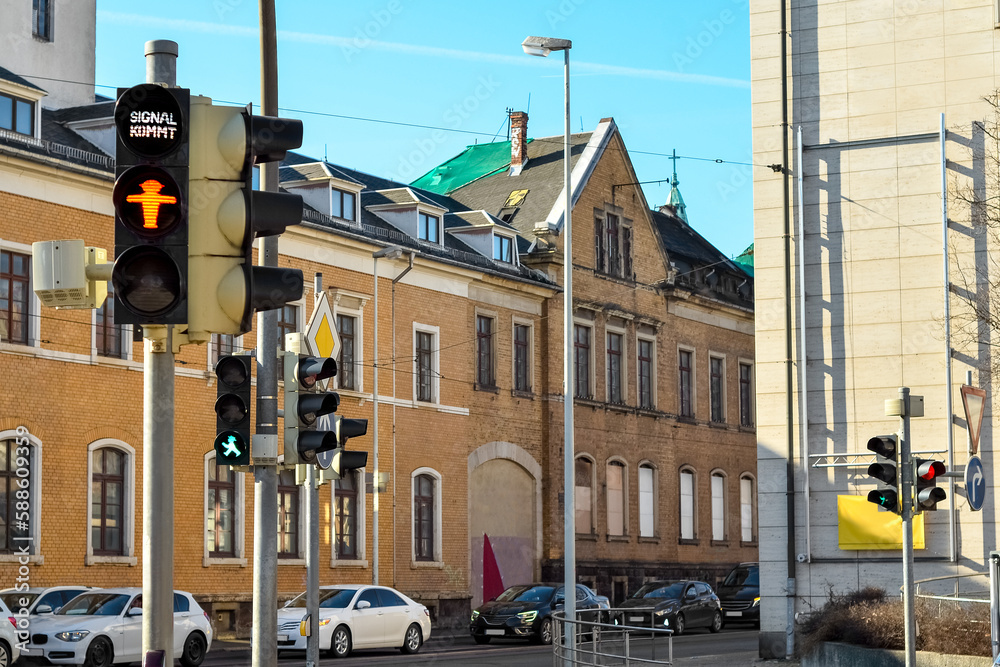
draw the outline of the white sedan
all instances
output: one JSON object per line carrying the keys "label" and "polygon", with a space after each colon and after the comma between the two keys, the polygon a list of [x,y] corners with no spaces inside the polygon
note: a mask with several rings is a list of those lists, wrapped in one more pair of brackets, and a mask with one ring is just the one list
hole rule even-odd
{"label": "white sedan", "polygon": [[0,597],[0,667],[9,667],[18,659],[21,654],[19,650],[19,642],[23,641],[18,636],[17,619]]}
{"label": "white sedan", "polygon": [[[319,592],[319,648],[338,658],[347,657],[353,649],[397,647],[404,653],[416,653],[431,634],[431,623],[428,609],[392,588],[380,586],[347,584],[322,586]],[[305,650],[307,638],[303,636],[300,624],[307,614],[305,591],[278,610],[278,627],[277,646],[279,650]]]}
{"label": "white sedan", "polygon": [[[30,643],[22,655],[45,658],[52,664],[88,665],[88,667],[105,667],[114,664],[142,661],[142,588],[115,588],[91,590],[76,597],[55,614],[32,619]],[[212,630],[208,616],[189,593],[174,591],[174,654],[185,667],[196,667],[202,663],[212,642]]]}

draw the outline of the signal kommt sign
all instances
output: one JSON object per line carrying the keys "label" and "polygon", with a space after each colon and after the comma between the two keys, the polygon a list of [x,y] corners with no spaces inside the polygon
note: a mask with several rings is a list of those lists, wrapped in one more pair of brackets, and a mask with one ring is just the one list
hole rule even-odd
{"label": "signal kommt sign", "polygon": [[[115,109],[115,121],[119,141],[133,153],[146,158],[162,158],[186,146],[189,91],[185,89],[169,89],[153,84],[142,84],[126,89],[120,89],[118,102]],[[187,155],[183,156],[186,165]]]}

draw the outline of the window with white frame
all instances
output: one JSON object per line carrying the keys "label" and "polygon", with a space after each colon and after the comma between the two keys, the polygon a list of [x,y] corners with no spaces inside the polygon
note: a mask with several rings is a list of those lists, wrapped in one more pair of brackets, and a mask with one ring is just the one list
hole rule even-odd
{"label": "window with white frame", "polygon": [[277,310],[277,325],[278,347],[281,351],[285,349],[285,334],[299,332],[300,304],[286,304]]}
{"label": "window with white frame", "polygon": [[356,378],[357,362],[355,354],[355,347],[357,331],[357,318],[349,315],[338,313],[336,317],[337,328],[341,344],[338,362],[337,384],[339,388],[349,390],[358,390],[359,386]]}
{"label": "window with white frame", "polygon": [[418,219],[418,238],[432,243],[439,243],[439,232],[440,218],[420,211]]}
{"label": "window with white frame", "polygon": [[606,334],[607,395],[608,403],[621,404],[625,402],[623,391],[624,382],[623,347],[624,335],[620,332],[609,329]]}
{"label": "window with white frame", "polygon": [[655,409],[655,338],[637,337],[637,390],[639,407],[646,409]]}
{"label": "window with white frame", "polygon": [[656,513],[655,482],[655,469],[651,464],[640,464],[638,477],[639,487],[639,537],[654,537],[656,533],[655,527]]}
{"label": "window with white frame", "polygon": [[236,558],[242,556],[241,540],[242,512],[242,495],[243,473],[236,472],[227,464],[218,465],[214,451],[206,454],[206,497],[205,534],[207,558],[214,559]]}
{"label": "window with white frame", "polygon": [[740,425],[749,427],[753,425],[753,369],[751,364],[747,362],[740,362],[739,366],[740,378]]}
{"label": "window with white frame", "polygon": [[620,461],[610,461],[606,466],[607,511],[608,535],[615,536],[622,536],[626,534],[626,507],[625,498],[626,494],[625,483],[626,476],[624,464]]}
{"label": "window with white frame", "polygon": [[439,402],[439,361],[438,328],[414,323],[414,396],[416,401],[423,402]]}
{"label": "window with white frame", "polygon": [[513,325],[513,375],[513,389],[519,392],[530,393],[532,389],[532,378],[533,328],[530,323],[515,321]]}
{"label": "window with white frame", "polygon": [[277,550],[278,559],[300,559],[299,521],[301,501],[300,496],[300,487],[295,482],[295,470],[283,470],[278,473],[277,492],[278,501]]}
{"label": "window with white frame", "polygon": [[723,474],[719,472],[714,472],[711,476],[711,503],[712,525],[712,541],[724,541],[726,538],[726,517],[725,478]]}
{"label": "window with white frame", "polygon": [[744,474],[740,479],[740,505],[741,527],[741,541],[747,543],[755,542],[754,522],[754,480],[750,475]]}
{"label": "window with white frame", "polygon": [[[31,309],[33,303],[29,279],[31,259],[31,255],[8,250],[0,250],[0,341],[27,345],[32,344],[31,327],[31,318],[34,314]],[[2,109],[0,109],[0,127],[2,127]]]}
{"label": "window with white frame", "polygon": [[695,472],[689,468],[680,470],[680,539],[685,540],[693,540],[696,536],[696,524],[695,505],[696,499],[694,491],[695,487]]}
{"label": "window with white frame", "polygon": [[351,470],[334,482],[334,551],[338,560],[355,560],[360,558],[359,539],[360,520],[359,516],[360,502],[360,494],[363,489],[359,479],[363,474],[356,470]]}
{"label": "window with white frame", "polygon": [[441,475],[434,470],[429,468],[421,468],[414,471],[411,475],[412,503],[412,540],[413,548],[412,555],[414,563],[429,562],[440,562],[442,558],[442,533],[441,528],[442,506]]}
{"label": "window with white frame", "polygon": [[493,240],[493,259],[510,264],[514,264],[514,254],[513,250],[514,242],[512,238],[494,233]]}
{"label": "window with white frame", "polygon": [[709,359],[710,383],[710,417],[712,422],[719,423],[725,423],[725,361],[723,357],[710,354]]}
{"label": "window with white frame", "polygon": [[28,136],[34,136],[35,114],[35,103],[31,101],[0,92],[0,129],[6,130]]}
{"label": "window with white frame", "polygon": [[577,533],[586,534],[594,534],[593,515],[593,462],[587,457],[577,457],[575,463],[575,481],[574,490],[575,496],[574,500],[575,506],[575,529]]}
{"label": "window with white frame", "polygon": [[489,315],[477,314],[476,319],[476,388],[496,388],[495,358],[496,333],[496,318]]}
{"label": "window with white frame", "polygon": [[129,358],[126,345],[131,345],[131,340],[127,340],[127,333],[131,330],[124,325],[114,323],[114,294],[112,284],[108,283],[107,297],[104,302],[94,313],[94,347],[98,355],[108,357],[123,359]]}
{"label": "window with white frame", "polygon": [[355,202],[356,198],[354,193],[335,188],[331,188],[331,216],[351,221],[356,220],[356,211]]}
{"label": "window with white frame", "polygon": [[88,447],[88,484],[89,520],[87,564],[98,562],[113,562],[135,565],[133,535],[135,497],[134,450],[124,443],[116,440],[105,439],[91,443]]}
{"label": "window with white frame", "polygon": [[26,429],[20,428],[0,434],[0,554],[24,554],[23,548],[27,548],[29,553],[36,553],[34,542],[37,512],[32,512],[39,502],[38,488],[32,482],[39,478],[36,472],[37,458],[37,449],[33,444]]}

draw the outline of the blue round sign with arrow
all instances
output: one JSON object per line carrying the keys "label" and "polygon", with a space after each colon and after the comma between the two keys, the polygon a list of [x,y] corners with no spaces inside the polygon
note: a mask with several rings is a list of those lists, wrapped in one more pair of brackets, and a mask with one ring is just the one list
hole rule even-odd
{"label": "blue round sign with arrow", "polygon": [[970,457],[965,469],[965,481],[967,496],[970,507],[973,511],[977,511],[981,510],[985,500],[987,486],[985,474],[981,459],[974,455]]}

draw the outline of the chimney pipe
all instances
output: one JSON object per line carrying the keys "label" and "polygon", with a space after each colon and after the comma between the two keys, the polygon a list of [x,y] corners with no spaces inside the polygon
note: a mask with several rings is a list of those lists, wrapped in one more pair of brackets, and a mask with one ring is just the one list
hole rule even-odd
{"label": "chimney pipe", "polygon": [[510,176],[518,176],[528,161],[527,150],[527,128],[528,116],[526,112],[517,111],[510,113],[511,141],[511,159]]}

